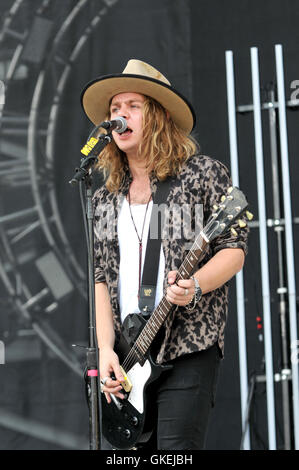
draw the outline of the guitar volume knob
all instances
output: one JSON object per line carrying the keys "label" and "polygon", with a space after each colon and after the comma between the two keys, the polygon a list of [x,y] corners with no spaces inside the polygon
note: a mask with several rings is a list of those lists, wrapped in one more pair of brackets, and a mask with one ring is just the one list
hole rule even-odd
{"label": "guitar volume knob", "polygon": [[123,434],[128,440],[131,436],[131,431],[128,429],[124,429],[123,432]]}
{"label": "guitar volume knob", "polygon": [[132,416],[130,419],[131,424],[134,426],[138,426],[139,422],[138,418],[136,416]]}

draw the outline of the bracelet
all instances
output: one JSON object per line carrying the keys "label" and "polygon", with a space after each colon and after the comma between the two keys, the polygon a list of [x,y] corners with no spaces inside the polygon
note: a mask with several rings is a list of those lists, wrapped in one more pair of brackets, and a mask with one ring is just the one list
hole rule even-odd
{"label": "bracelet", "polygon": [[[193,298],[191,300],[185,307],[187,310],[194,310],[195,307],[197,303],[198,303],[202,296],[202,291],[200,287],[197,279],[193,276],[192,275],[190,279],[191,279],[194,281],[195,285],[195,290]],[[192,304],[192,305],[189,304],[193,303]]]}

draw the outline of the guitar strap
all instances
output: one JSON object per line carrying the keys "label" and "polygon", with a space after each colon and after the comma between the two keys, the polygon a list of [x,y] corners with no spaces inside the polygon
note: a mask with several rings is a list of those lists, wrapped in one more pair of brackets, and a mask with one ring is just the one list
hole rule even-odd
{"label": "guitar strap", "polygon": [[167,199],[173,179],[172,177],[168,177],[166,180],[157,182],[157,189],[154,197],[147,243],[142,280],[139,295],[139,309],[143,316],[147,319],[151,314],[154,309],[155,303],[156,292],[158,272],[160,256],[160,251],[163,229],[162,223],[163,221],[163,211],[165,207],[161,206]]}

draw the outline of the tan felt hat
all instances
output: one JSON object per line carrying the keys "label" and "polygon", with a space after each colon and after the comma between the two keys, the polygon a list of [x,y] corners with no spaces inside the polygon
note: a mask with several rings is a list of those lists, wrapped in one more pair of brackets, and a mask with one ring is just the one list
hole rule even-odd
{"label": "tan felt hat", "polygon": [[104,120],[109,110],[110,101],[112,97],[120,93],[131,92],[139,93],[153,98],[161,104],[170,114],[175,123],[188,135],[194,127],[196,119],[194,111],[191,105],[184,96],[173,88],[170,83],[160,72],[150,65],[140,60],[132,59],[128,61],[124,71],[120,74],[108,75],[99,77],[88,83],[84,88],[81,94],[81,104],[88,118],[97,126]]}

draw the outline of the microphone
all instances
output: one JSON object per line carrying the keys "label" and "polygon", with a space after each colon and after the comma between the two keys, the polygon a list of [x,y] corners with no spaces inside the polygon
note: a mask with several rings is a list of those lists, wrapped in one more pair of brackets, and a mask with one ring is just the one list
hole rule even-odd
{"label": "microphone", "polygon": [[100,124],[100,126],[98,126],[110,131],[114,130],[118,133],[120,133],[124,132],[127,128],[127,124],[126,120],[122,117],[120,117],[109,121],[105,121]]}

